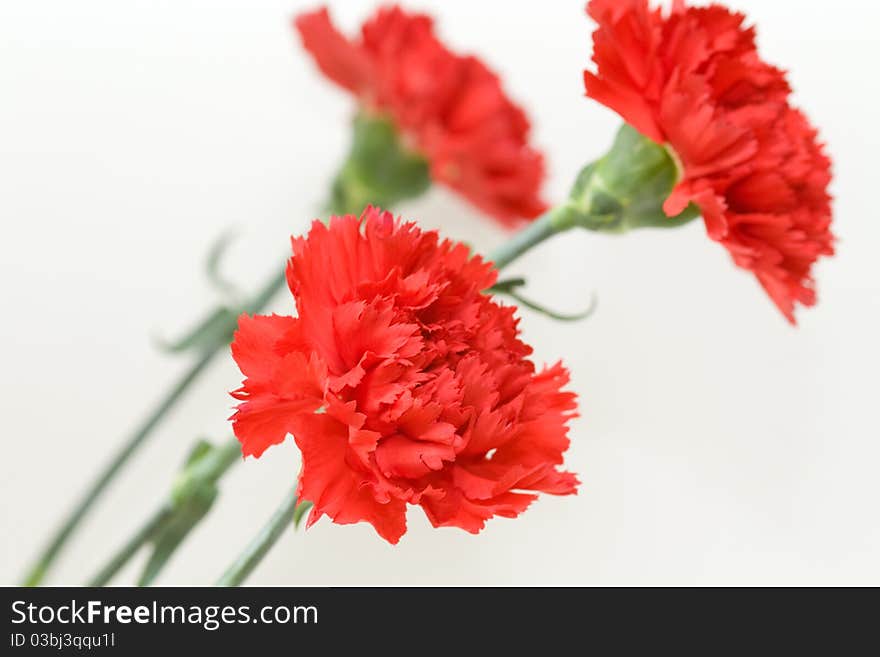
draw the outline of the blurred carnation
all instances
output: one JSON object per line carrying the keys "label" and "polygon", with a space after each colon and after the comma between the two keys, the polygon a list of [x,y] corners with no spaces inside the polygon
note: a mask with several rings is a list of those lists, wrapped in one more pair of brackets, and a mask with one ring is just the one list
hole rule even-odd
{"label": "blurred carnation", "polygon": [[382,8],[363,25],[359,38],[349,39],[334,28],[326,8],[299,15],[294,22],[304,44],[324,74],[340,86],[355,94],[363,112],[389,116],[400,132],[403,142],[426,158],[432,178],[452,188],[482,210],[508,225],[536,217],[547,208],[539,193],[544,177],[543,156],[528,144],[530,125],[525,113],[506,96],[496,75],[475,57],[455,55],[435,36],[431,17],[407,13],[397,7]]}
{"label": "blurred carnation", "polygon": [[751,271],[790,322],[794,322],[795,304],[814,305],[816,298],[810,267],[822,255],[833,255],[833,237],[831,233],[830,162],[805,116],[788,104],[790,89],[783,72],[763,62],[756,51],[754,29],[743,27],[744,17],[718,5],[694,9],[677,0],[668,16],[649,8],[647,0],[591,0],[587,10],[599,25],[593,36],[596,73],[584,72],[587,95],[615,110],[635,129],[659,144],[666,144],[680,168],[680,178],[664,208],[669,216],[677,215],[691,202],[699,206],[710,237],[726,246],[737,265]]}
{"label": "blurred carnation", "polygon": [[494,285],[498,271],[462,244],[439,240],[436,231],[427,232],[371,207],[361,216],[332,217],[328,227],[316,221],[307,237],[294,239],[287,281],[296,300],[298,317],[242,315],[231,351],[246,379],[233,396],[242,401],[231,419],[245,455],[257,456],[292,433],[303,457],[298,496],[314,503],[309,525],[325,513],[338,523],[370,522],[382,537],[395,544],[406,530],[406,503],[421,505],[433,526],[456,526],[476,534],[492,516],[516,517],[536,498],[535,493],[572,494],[578,482],[574,475],[557,469],[569,444],[567,423],[575,414],[575,394],[561,390],[570,377],[560,363],[539,372],[527,357],[532,349],[520,341],[513,307],[501,307],[482,291]]}

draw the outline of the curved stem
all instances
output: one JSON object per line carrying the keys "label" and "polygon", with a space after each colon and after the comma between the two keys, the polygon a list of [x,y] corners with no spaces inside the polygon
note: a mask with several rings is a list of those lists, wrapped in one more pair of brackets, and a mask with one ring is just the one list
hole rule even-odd
{"label": "curved stem", "polygon": [[216,581],[216,586],[238,586],[246,579],[274,545],[283,533],[292,523],[298,501],[294,490],[288,493],[269,521],[221,577]]}
{"label": "curved stem", "polygon": [[168,504],[163,504],[136,533],[88,583],[87,586],[98,587],[106,585],[129,560],[136,554],[139,549],[153,537],[160,527],[164,525],[173,514],[173,508]]}

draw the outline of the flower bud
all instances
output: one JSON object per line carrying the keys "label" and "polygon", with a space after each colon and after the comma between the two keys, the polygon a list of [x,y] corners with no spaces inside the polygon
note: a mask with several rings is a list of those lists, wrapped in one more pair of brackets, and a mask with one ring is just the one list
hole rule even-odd
{"label": "flower bud", "polygon": [[700,213],[696,206],[690,205],[679,215],[671,218],[664,213],[663,205],[680,177],[679,169],[671,152],[666,148],[643,136],[625,123],[618,132],[611,148],[607,154],[581,171],[570,194],[570,200],[566,207],[569,213],[568,221],[592,230],[617,233],[640,227],[677,227],[697,217]]}

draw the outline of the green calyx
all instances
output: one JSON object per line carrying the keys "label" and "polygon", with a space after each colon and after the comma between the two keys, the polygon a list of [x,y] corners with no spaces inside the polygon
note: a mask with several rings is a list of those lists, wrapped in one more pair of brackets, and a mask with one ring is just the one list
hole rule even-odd
{"label": "green calyx", "polygon": [[676,217],[667,217],[662,206],[680,177],[679,168],[668,149],[645,137],[625,123],[618,132],[611,148],[607,154],[581,171],[572,189],[568,203],[560,207],[558,221],[602,232],[621,233],[634,228],[654,227],[667,228],[680,226],[699,216],[699,209],[692,204]]}
{"label": "green calyx", "polygon": [[403,200],[419,196],[430,187],[431,181],[428,163],[423,156],[406,147],[393,122],[387,118],[362,112],[356,116],[353,125],[353,142],[347,160],[333,183],[331,205],[335,208],[346,208],[357,213],[369,204],[387,208]]}

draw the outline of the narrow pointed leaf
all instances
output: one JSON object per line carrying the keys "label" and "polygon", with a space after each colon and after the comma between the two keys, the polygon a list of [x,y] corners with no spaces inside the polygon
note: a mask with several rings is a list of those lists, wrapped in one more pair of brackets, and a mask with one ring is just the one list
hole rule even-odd
{"label": "narrow pointed leaf", "polygon": [[208,279],[214,288],[223,295],[230,298],[236,298],[239,294],[237,286],[222,275],[222,264],[225,256],[231,244],[235,241],[237,234],[233,231],[226,231],[219,236],[212,245],[208,252],[205,264],[205,268]]}
{"label": "narrow pointed leaf", "polygon": [[187,351],[207,351],[230,342],[237,324],[238,313],[228,308],[218,307],[192,329],[176,341],[165,341],[158,338],[157,343],[162,350],[171,353],[179,353]]}
{"label": "narrow pointed leaf", "polygon": [[521,277],[517,277],[513,278],[505,279],[497,281],[491,288],[485,291],[494,294],[508,292],[518,287],[523,287],[526,283],[526,279]]}
{"label": "narrow pointed leaf", "polygon": [[546,316],[559,321],[578,321],[587,318],[592,315],[596,308],[598,301],[595,294],[592,295],[590,305],[585,310],[572,314],[568,314],[555,311],[528,299],[524,297],[515,290],[511,289],[503,292],[515,300],[521,305]]}

